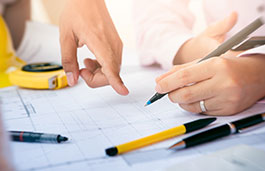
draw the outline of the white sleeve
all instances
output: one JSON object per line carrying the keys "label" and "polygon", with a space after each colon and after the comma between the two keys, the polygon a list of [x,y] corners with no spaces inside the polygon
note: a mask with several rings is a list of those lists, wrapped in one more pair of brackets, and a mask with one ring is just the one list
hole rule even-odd
{"label": "white sleeve", "polygon": [[244,53],[239,54],[238,57],[240,57],[252,55],[261,54],[265,55],[265,45],[264,45],[254,48],[248,50],[243,52]]}
{"label": "white sleeve", "polygon": [[179,49],[186,41],[192,37],[192,28],[194,21],[194,17],[188,7],[189,3],[189,0],[133,0],[134,10],[134,16],[136,32],[136,43],[138,52],[140,59],[141,65],[150,65],[156,63],[160,64],[164,69],[168,69],[172,67],[174,58]]}

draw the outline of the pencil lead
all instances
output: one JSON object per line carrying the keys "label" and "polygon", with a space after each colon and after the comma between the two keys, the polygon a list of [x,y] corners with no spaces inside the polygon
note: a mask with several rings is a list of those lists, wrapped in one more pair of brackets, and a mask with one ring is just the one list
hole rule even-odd
{"label": "pencil lead", "polygon": [[184,141],[182,141],[184,140],[180,141],[169,147],[168,149],[171,149],[178,150],[186,147],[186,145]]}

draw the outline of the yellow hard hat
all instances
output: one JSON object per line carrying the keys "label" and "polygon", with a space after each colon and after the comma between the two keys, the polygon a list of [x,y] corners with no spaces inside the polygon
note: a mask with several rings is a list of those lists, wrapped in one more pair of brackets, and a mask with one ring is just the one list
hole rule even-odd
{"label": "yellow hard hat", "polygon": [[16,57],[12,42],[10,34],[8,29],[1,15],[0,16],[0,88],[3,87],[11,85],[8,79],[7,70],[11,67],[20,67],[24,64],[26,63],[22,61],[22,60],[17,57]]}

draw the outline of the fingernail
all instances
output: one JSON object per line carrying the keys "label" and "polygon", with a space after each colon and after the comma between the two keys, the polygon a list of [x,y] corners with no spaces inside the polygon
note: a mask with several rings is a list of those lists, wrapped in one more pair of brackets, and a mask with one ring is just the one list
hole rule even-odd
{"label": "fingernail", "polygon": [[70,86],[74,86],[74,80],[73,73],[72,72],[68,72],[66,73],[68,85]]}
{"label": "fingernail", "polygon": [[162,89],[160,85],[156,85],[155,90],[158,92],[162,92]]}

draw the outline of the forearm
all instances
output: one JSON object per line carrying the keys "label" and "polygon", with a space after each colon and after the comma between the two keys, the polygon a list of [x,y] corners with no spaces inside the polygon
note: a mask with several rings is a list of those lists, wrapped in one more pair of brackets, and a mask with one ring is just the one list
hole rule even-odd
{"label": "forearm", "polygon": [[14,47],[16,48],[18,47],[20,42],[22,39],[25,28],[26,21],[30,19],[30,0],[18,0],[15,2],[10,4],[5,7],[4,15],[3,15],[8,26],[12,36],[13,42]]}

